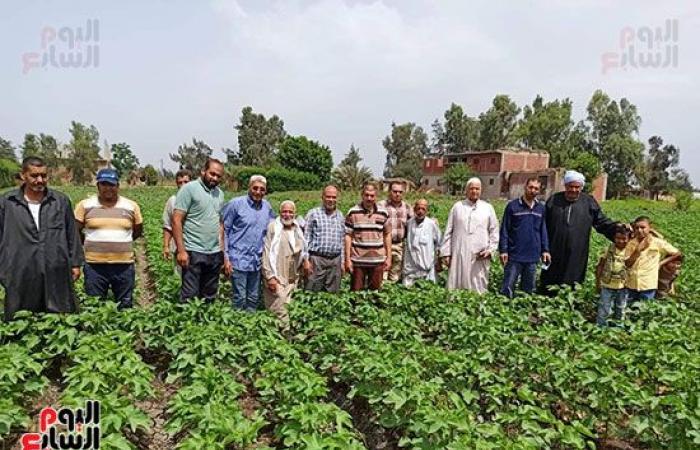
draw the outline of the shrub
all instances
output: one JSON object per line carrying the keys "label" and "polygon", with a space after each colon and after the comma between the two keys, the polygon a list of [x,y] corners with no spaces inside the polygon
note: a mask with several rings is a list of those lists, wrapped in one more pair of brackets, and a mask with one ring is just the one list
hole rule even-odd
{"label": "shrub", "polygon": [[15,180],[15,176],[20,170],[19,164],[15,161],[7,159],[0,159],[0,188],[5,187],[14,186]]}
{"label": "shrub", "polygon": [[673,193],[675,198],[675,208],[681,211],[688,211],[692,205],[693,199],[693,193],[689,191],[682,190],[678,190]]}

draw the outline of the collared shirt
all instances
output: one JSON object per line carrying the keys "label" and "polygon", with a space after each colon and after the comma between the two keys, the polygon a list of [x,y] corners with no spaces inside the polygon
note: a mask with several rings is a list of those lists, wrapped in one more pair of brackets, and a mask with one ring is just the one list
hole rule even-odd
{"label": "collared shirt", "polygon": [[209,190],[200,177],[184,185],[177,193],[174,208],[185,213],[185,217],[183,225],[183,239],[186,250],[207,254],[212,254],[220,252],[219,232],[220,214],[224,199],[224,193],[217,187]]}
{"label": "collared shirt", "polygon": [[[634,264],[629,268],[627,278],[626,287],[637,291],[654,290],[658,288],[658,282],[659,264],[662,259],[669,255],[678,253],[678,249],[663,239],[654,236],[650,236],[651,241],[648,247],[640,253]],[[639,245],[639,241],[635,238],[630,241],[626,248],[626,256],[629,257]]]}
{"label": "collared shirt", "polygon": [[378,203],[378,207],[383,207],[388,212],[391,227],[392,239],[392,243],[401,243],[405,237],[406,225],[408,220],[413,217],[413,211],[409,205],[403,200],[399,206],[394,206],[389,200],[383,200]]}
{"label": "collared shirt", "polygon": [[506,207],[500,229],[499,252],[508,254],[509,260],[524,263],[535,263],[539,261],[543,252],[549,252],[549,244],[545,218],[545,205],[535,199],[532,208],[520,197],[509,202]]}
{"label": "collared shirt", "polygon": [[311,209],[307,214],[305,220],[305,230],[304,234],[308,247],[308,251],[328,256],[336,256],[341,254],[343,250],[343,241],[345,232],[344,217],[340,211],[336,210],[331,214],[327,214],[325,208],[322,206]]}
{"label": "collared shirt", "polygon": [[[176,197],[174,193],[167,201],[165,205],[162,218],[163,224],[163,229],[172,232],[172,219],[174,212],[174,208]],[[169,249],[173,254],[176,250],[176,244],[174,239],[170,239]]]}
{"label": "collared shirt", "polygon": [[98,196],[93,196],[79,202],[75,209],[75,219],[84,225],[85,238],[84,243],[85,259],[87,263],[102,264],[128,264],[134,262],[133,241],[133,227],[143,223],[139,206],[133,201],[120,195],[115,205],[111,207],[105,207],[99,201]]}
{"label": "collared shirt", "polygon": [[346,234],[351,235],[352,239],[351,253],[350,258],[354,264],[365,266],[373,266],[384,263],[387,255],[384,246],[384,236],[391,233],[391,225],[389,219],[388,212],[383,208],[377,205],[371,210],[366,210],[361,203],[350,209],[345,219]]}
{"label": "collared shirt", "polygon": [[615,244],[611,244],[601,257],[604,261],[603,269],[600,280],[600,285],[605,288],[612,289],[624,289],[627,273],[627,269],[625,264],[626,254],[626,248],[618,249]]}
{"label": "collared shirt", "polygon": [[221,217],[224,227],[224,231],[226,251],[228,257],[235,270],[251,272],[260,270],[264,240],[269,222],[276,217],[269,202],[264,199],[259,202],[253,201],[250,196],[247,194],[233,199],[225,205]]}

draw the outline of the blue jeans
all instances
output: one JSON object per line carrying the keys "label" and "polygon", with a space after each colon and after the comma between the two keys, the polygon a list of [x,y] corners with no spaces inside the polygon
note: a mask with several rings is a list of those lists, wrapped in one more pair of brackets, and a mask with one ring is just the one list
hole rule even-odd
{"label": "blue jeans", "polygon": [[261,275],[260,271],[239,271],[234,269],[231,279],[232,285],[233,307],[242,310],[252,312],[258,309],[260,305],[260,289]]}
{"label": "blue jeans", "polygon": [[519,277],[520,279],[520,290],[529,294],[533,292],[535,285],[536,271],[537,263],[525,263],[509,260],[506,264],[504,271],[503,285],[500,293],[512,299],[515,293],[515,287]]}
{"label": "blue jeans", "polygon": [[86,295],[97,296],[106,299],[108,291],[111,288],[120,310],[133,307],[133,292],[135,284],[135,271],[134,264],[100,264],[86,263],[83,268],[84,272],[84,286]]}
{"label": "blue jeans", "polygon": [[627,298],[630,303],[634,303],[634,302],[642,300],[643,301],[652,300],[655,298],[656,290],[652,289],[639,291],[640,290],[627,289]]}
{"label": "blue jeans", "polygon": [[596,323],[600,326],[607,326],[607,320],[611,312],[612,307],[614,302],[614,320],[619,321],[624,320],[624,315],[627,302],[627,290],[623,288],[621,289],[613,289],[601,287],[600,298],[598,308]]}

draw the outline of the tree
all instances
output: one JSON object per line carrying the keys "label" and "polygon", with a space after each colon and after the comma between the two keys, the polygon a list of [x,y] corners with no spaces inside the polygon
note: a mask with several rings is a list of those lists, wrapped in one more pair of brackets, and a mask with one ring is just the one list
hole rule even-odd
{"label": "tree", "polygon": [[184,143],[178,147],[177,154],[170,154],[170,159],[173,161],[178,163],[180,169],[187,169],[195,173],[197,173],[202,170],[206,162],[211,156],[213,149],[203,141],[193,137],[191,145]]}
{"label": "tree", "polygon": [[67,146],[69,153],[69,157],[67,161],[67,167],[71,170],[73,183],[78,184],[83,184],[92,179],[92,174],[97,170],[97,161],[99,158],[99,133],[94,125],[86,126],[76,121],[72,121],[70,130],[71,140]]}
{"label": "tree", "polygon": [[571,157],[567,161],[565,165],[567,169],[575,170],[583,174],[588,182],[584,185],[584,189],[587,193],[592,191],[593,181],[601,174],[602,170],[601,164],[598,158],[590,152],[581,152]]}
{"label": "tree", "polygon": [[238,144],[239,148],[237,160],[243,165],[269,167],[273,163],[278,147],[288,135],[284,129],[284,123],[278,116],[274,115],[267,120],[263,114],[257,114],[253,112],[252,107],[247,106],[242,109],[240,123],[234,127],[238,132]]}
{"label": "tree", "polygon": [[144,167],[143,172],[143,177],[144,181],[147,186],[153,186],[157,185],[158,181],[158,173],[156,169],[151,165],[149,164]]}
{"label": "tree", "polygon": [[16,161],[15,147],[10,141],[0,137],[0,159],[10,160],[12,161]]}
{"label": "tree", "polygon": [[513,145],[515,138],[513,132],[517,124],[517,119],[520,109],[507,95],[496,95],[492,102],[492,107],[485,112],[479,115],[480,133],[480,148],[484,150],[489,150],[501,148]]}
{"label": "tree", "polygon": [[120,177],[128,175],[139,167],[139,160],[132,152],[129,145],[125,143],[118,143],[111,146],[111,153],[112,157],[111,162],[117,172],[119,173]]}
{"label": "tree", "polygon": [[332,181],[342,189],[347,190],[359,190],[365,182],[372,178],[372,174],[369,168],[365,166],[360,166],[362,159],[357,148],[352,144],[348,152],[338,166],[334,170],[332,174]]}
{"label": "tree", "polygon": [[[552,166],[559,166],[575,152],[572,136],[574,132],[572,116],[572,103],[568,98],[561,101],[557,100],[545,103],[542,97],[538,95],[531,105],[526,105],[523,109],[523,116],[519,121],[514,133],[514,140],[523,148],[547,150],[550,155],[550,162]],[[578,128],[579,132],[585,130]]]}
{"label": "tree", "polygon": [[446,148],[448,153],[459,153],[478,149],[481,129],[480,121],[475,118],[469,116],[464,113],[462,107],[454,103],[452,103],[449,109],[445,111],[444,116],[445,122],[442,143]]}
{"label": "tree", "polygon": [[463,163],[458,163],[450,166],[445,172],[443,179],[447,184],[449,193],[454,194],[464,192],[467,182],[474,174],[469,166]]}
{"label": "tree", "polygon": [[649,144],[648,155],[645,159],[646,171],[646,183],[639,183],[643,187],[649,190],[653,199],[658,199],[659,193],[670,191],[672,175],[670,171],[679,165],[680,151],[673,145],[663,145],[663,139],[659,136],[652,136],[648,141]]}
{"label": "tree", "polygon": [[61,157],[57,140],[51,135],[40,133],[39,136],[31,133],[26,133],[24,139],[22,146],[22,158],[25,158],[29,156],[35,156],[41,158],[50,169],[58,166]]}
{"label": "tree", "polygon": [[679,168],[671,169],[671,177],[668,188],[672,191],[685,191],[692,192],[694,189],[688,173],[683,169]]}
{"label": "tree", "polygon": [[418,185],[422,176],[422,164],[423,156],[427,154],[428,149],[427,144],[427,136],[421,127],[417,126],[413,123],[407,123],[399,125],[392,123],[392,130],[390,136],[386,136],[382,143],[387,152],[386,163],[384,173],[384,177],[400,177],[411,181]]}
{"label": "tree", "polygon": [[330,173],[333,167],[332,155],[329,147],[322,145],[315,141],[310,140],[304,136],[289,136],[282,142],[277,156],[277,160],[283,167],[317,175],[322,182],[327,182],[330,178]]}
{"label": "tree", "polygon": [[623,97],[619,102],[612,100],[600,90],[596,90],[593,95],[587,107],[587,119],[590,124],[590,137],[592,144],[592,151],[602,163],[603,168],[608,175],[608,197],[618,196],[626,190],[634,176],[635,168],[642,159],[644,146],[637,138],[638,129],[641,122],[636,107]]}

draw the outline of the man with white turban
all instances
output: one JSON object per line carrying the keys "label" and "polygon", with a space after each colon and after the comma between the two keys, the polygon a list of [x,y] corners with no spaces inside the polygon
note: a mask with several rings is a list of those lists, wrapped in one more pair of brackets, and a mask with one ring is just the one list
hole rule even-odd
{"label": "man with white turban", "polygon": [[480,199],[481,191],[481,181],[477,178],[471,178],[467,183],[467,198],[454,204],[449,214],[443,241],[440,252],[444,264],[449,267],[447,289],[467,289],[482,293],[487,290],[490,264],[493,252],[497,249],[499,237],[499,225],[494,209],[492,205]]}
{"label": "man with white turban", "polygon": [[616,223],[605,216],[597,202],[593,197],[582,191],[586,181],[584,175],[574,170],[567,170],[564,176],[564,191],[554,194],[547,200],[545,210],[546,222],[551,258],[551,266],[546,270],[542,270],[540,290],[543,294],[553,294],[549,287],[563,284],[572,286],[576,283],[584,282],[587,267],[591,228],[613,240]]}

